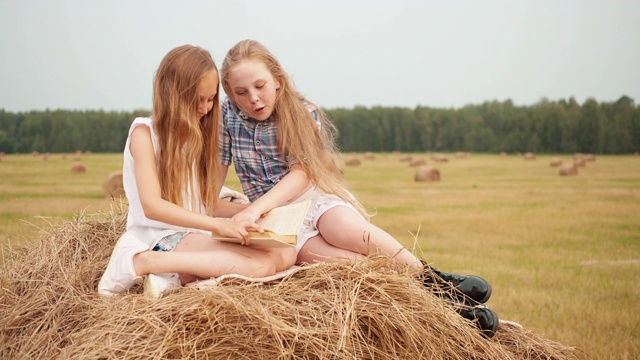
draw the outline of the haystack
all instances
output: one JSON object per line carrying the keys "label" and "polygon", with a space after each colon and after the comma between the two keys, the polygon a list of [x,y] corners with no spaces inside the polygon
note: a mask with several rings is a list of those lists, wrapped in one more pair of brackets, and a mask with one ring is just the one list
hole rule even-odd
{"label": "haystack", "polygon": [[81,163],[74,163],[71,168],[71,172],[74,173],[85,173],[86,171],[86,167]]}
{"label": "haystack", "polygon": [[560,167],[559,171],[559,175],[562,176],[574,176],[578,175],[577,165],[573,164],[571,165],[565,165]]}
{"label": "haystack", "polygon": [[412,160],[412,156],[408,155],[403,155],[405,156],[400,157],[399,161],[402,162],[410,162]]}
{"label": "haystack", "polygon": [[354,155],[353,155],[346,159],[345,165],[350,166],[357,166],[361,165],[361,162],[359,158],[358,158]]}
{"label": "haystack", "polygon": [[531,152],[526,152],[524,155],[524,160],[529,160],[529,161],[537,159],[535,153]]}
{"label": "haystack", "polygon": [[409,162],[409,166],[414,167],[418,166],[425,165],[427,164],[426,160],[422,159],[414,159]]}
{"label": "haystack", "polygon": [[123,175],[122,171],[117,171],[109,174],[103,183],[103,192],[106,198],[116,198],[125,197],[125,194],[123,184]]}
{"label": "haystack", "polygon": [[441,163],[447,162],[449,161],[447,156],[443,154],[433,154],[431,157],[432,160],[436,162]]}
{"label": "haystack", "polygon": [[419,182],[436,182],[440,181],[440,174],[439,170],[431,167],[427,165],[422,165],[417,168],[414,177],[414,181]]}
{"label": "haystack", "polygon": [[364,158],[370,160],[375,159],[376,156],[375,155],[373,152],[367,152],[364,154]]}
{"label": "haystack", "polygon": [[192,358],[215,359],[504,359],[582,359],[584,354],[575,349],[544,338],[521,327],[504,324],[493,338],[484,339],[474,327],[402,269],[393,268],[385,259],[375,258],[355,263],[347,261],[313,267],[297,272],[284,281],[257,285],[234,280],[206,290],[186,287],[159,300],[148,300],[138,287],[121,297],[102,299],[95,290],[107,263],[112,247],[124,229],[125,212],[83,216],[55,227],[37,241],[22,249],[11,249],[0,276],[0,359],[182,359]]}
{"label": "haystack", "polygon": [[550,164],[551,167],[557,167],[561,166],[563,162],[560,158],[556,157],[555,157],[551,159]]}

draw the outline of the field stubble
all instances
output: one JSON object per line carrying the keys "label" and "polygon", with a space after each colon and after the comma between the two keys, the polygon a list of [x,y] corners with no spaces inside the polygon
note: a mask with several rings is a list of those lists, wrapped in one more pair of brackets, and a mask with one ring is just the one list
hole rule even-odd
{"label": "field stubble", "polygon": [[[640,158],[629,156],[599,156],[595,162],[590,162],[574,177],[559,177],[557,168],[549,167],[550,156],[538,156],[536,160],[526,161],[517,156],[477,155],[462,159],[450,158],[449,163],[433,163],[427,154],[411,154],[415,158],[423,158],[440,171],[443,180],[433,183],[412,181],[415,169],[392,154],[376,154],[375,160],[362,157],[362,164],[356,167],[344,166],[345,174],[350,189],[375,215],[371,220],[441,270],[482,275],[492,283],[495,292],[488,305],[504,319],[515,321],[545,337],[582,349],[593,359],[634,359],[640,357],[640,307],[636,304],[640,294],[637,284],[640,274]],[[0,244],[16,244],[37,238],[39,226],[46,229],[60,219],[67,219],[81,212],[101,212],[120,205],[116,201],[104,198],[101,187],[108,174],[121,168],[122,154],[86,154],[80,159],[87,169],[87,173],[71,173],[72,158],[54,154],[45,160],[28,155],[9,155],[0,160]],[[227,186],[236,189],[241,188],[231,170]],[[560,156],[566,162],[571,162],[571,156]]]}

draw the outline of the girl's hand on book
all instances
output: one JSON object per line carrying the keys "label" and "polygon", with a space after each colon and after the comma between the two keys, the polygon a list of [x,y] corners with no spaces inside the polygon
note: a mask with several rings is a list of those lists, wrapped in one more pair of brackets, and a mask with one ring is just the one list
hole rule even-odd
{"label": "girl's hand on book", "polygon": [[263,232],[262,228],[257,224],[253,222],[245,221],[224,220],[219,229],[215,232],[222,236],[227,237],[240,239],[242,245],[250,245],[249,231],[258,231]]}

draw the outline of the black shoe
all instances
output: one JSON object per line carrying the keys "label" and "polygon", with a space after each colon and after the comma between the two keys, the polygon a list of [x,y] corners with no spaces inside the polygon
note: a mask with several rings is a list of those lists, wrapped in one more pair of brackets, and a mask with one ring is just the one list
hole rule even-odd
{"label": "black shoe", "polygon": [[421,260],[425,269],[425,273],[421,278],[426,288],[441,291],[433,291],[436,295],[457,301],[467,305],[473,305],[484,304],[489,300],[492,290],[490,284],[485,280],[477,276],[453,274],[439,271]]}
{"label": "black shoe", "polygon": [[472,321],[484,337],[489,338],[493,337],[497,331],[499,326],[499,319],[497,314],[487,307],[481,306],[476,307],[462,306],[455,306],[457,312],[464,318]]}

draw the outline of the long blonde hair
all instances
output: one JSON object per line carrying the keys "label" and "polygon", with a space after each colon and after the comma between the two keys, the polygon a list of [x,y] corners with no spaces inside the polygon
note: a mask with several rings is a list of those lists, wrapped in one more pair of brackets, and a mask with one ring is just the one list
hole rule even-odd
{"label": "long blonde hair", "polygon": [[[334,194],[353,205],[368,219],[368,214],[360,203],[346,190],[342,173],[337,160],[338,151],[335,142],[337,135],[337,130],[324,112],[317,106],[304,98],[296,89],[290,78],[274,55],[260,43],[254,40],[243,40],[229,50],[223,62],[221,70],[222,86],[230,100],[235,103],[234,95],[228,80],[230,71],[240,62],[244,60],[258,60],[265,64],[275,80],[281,85],[276,96],[274,111],[274,118],[278,126],[278,147],[283,157],[292,156],[298,160],[299,164],[309,177],[313,185],[327,193]],[[313,116],[304,103],[315,108],[321,123],[319,131]]]}
{"label": "long blonde hair", "polygon": [[[214,70],[218,77],[218,70],[209,52],[199,47],[188,45],[184,45],[171,50],[164,58],[155,74],[153,98],[153,126],[158,138],[159,147],[157,161],[157,165],[161,190],[164,199],[180,206],[185,206],[184,200],[190,201],[193,209],[198,203],[194,185],[198,184],[199,194],[207,213],[212,214],[218,199],[216,192],[219,180],[216,174],[220,172],[218,141],[219,124],[221,115],[218,94],[214,98],[212,110],[201,119],[197,116],[198,96],[198,85],[207,72]],[[189,193],[195,195],[190,199],[183,199]]]}

